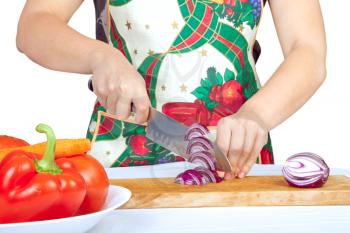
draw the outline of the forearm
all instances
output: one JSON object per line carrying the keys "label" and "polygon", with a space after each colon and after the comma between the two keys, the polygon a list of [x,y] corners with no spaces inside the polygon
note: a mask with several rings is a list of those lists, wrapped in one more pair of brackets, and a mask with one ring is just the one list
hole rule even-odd
{"label": "forearm", "polygon": [[264,126],[269,130],[273,128],[285,120],[299,109],[314,93],[317,90],[324,80],[326,75],[325,62],[325,55],[310,46],[300,46],[293,49],[291,53],[286,58],[267,83],[242,107],[242,111],[251,112],[258,116]]}
{"label": "forearm", "polygon": [[53,15],[48,12],[39,12],[21,17],[18,28],[17,43],[18,49],[27,55],[31,59],[37,63],[47,68],[60,71],[91,74],[92,73],[90,61],[99,51],[103,51],[110,48],[110,46],[100,41],[88,38],[69,27],[64,21]]}

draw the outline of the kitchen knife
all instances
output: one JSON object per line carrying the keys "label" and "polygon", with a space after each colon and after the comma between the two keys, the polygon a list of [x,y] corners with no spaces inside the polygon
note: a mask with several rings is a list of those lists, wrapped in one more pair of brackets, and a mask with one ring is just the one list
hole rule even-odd
{"label": "kitchen knife", "polygon": [[[183,156],[187,159],[189,159],[189,156],[186,152],[188,141],[185,140],[185,137],[188,131],[188,127],[176,121],[155,109],[151,108],[147,124],[146,133],[146,137],[165,148],[175,153]],[[214,141],[211,141],[213,145],[213,149],[209,152],[215,156],[217,162],[218,170],[231,173],[232,169],[226,155],[223,154]]]}
{"label": "kitchen knife", "polygon": [[[163,147],[175,153],[185,157],[188,161],[190,155],[187,154],[186,151],[188,143],[185,139],[185,137],[189,128],[153,108],[150,108],[149,116],[148,118],[146,130],[146,137]],[[213,148],[209,152],[215,156],[217,163],[218,170],[226,172],[231,172],[232,170],[231,166],[226,155],[224,155],[218,147],[216,142],[212,141],[208,138],[213,144]],[[92,82],[90,78],[88,85],[89,88],[92,92],[93,90]]]}

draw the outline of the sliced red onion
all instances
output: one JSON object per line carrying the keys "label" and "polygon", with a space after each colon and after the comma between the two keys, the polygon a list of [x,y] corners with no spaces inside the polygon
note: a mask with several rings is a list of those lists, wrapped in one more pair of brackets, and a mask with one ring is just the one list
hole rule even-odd
{"label": "sliced red onion", "polygon": [[204,151],[208,151],[213,148],[213,146],[211,142],[207,138],[202,136],[202,137],[193,138],[188,142],[187,149],[186,153],[190,155],[197,152]]}
{"label": "sliced red onion", "polygon": [[186,135],[186,138],[184,138],[188,141],[193,140],[191,139],[202,137],[204,136],[201,132],[197,131],[193,131],[190,135]]}
{"label": "sliced red onion", "polygon": [[190,156],[189,161],[200,166],[193,169],[191,169],[179,174],[176,178],[175,182],[180,184],[191,185],[203,185],[209,183],[217,183],[222,181],[217,172],[216,162],[215,158],[210,152],[213,146],[209,139],[206,137],[209,133],[209,131],[206,127],[196,123],[192,125],[189,129],[185,138],[188,142],[187,148],[187,152]]}
{"label": "sliced red onion", "polygon": [[200,165],[201,167],[214,171],[216,170],[216,162],[214,157],[207,151],[201,151],[190,154],[189,162]]}
{"label": "sliced red onion", "polygon": [[289,157],[283,167],[282,172],[286,181],[287,181],[289,185],[296,187],[305,188],[317,188],[323,186],[326,182],[328,178],[330,170],[324,160],[319,156],[312,153],[306,152],[304,153],[299,153],[295,155]]}
{"label": "sliced red onion", "polygon": [[194,169],[186,170],[185,172],[181,173],[176,177],[175,182],[179,184],[190,185],[204,185],[208,183],[218,183],[224,180],[220,177],[219,177],[216,171],[212,171],[208,169],[206,169],[202,167],[198,167]]}
{"label": "sliced red onion", "polygon": [[189,169],[182,173],[181,173],[176,177],[175,182],[180,184],[189,185],[202,185],[207,183],[207,182],[199,171],[193,169]]}
{"label": "sliced red onion", "polygon": [[203,178],[208,182],[206,183],[218,183],[222,181],[224,179],[220,177],[219,176],[216,171],[211,171],[213,170],[206,169],[202,167],[198,167],[194,169],[198,171],[202,174]]}
{"label": "sliced red onion", "polygon": [[191,126],[188,130],[185,137],[185,140],[190,140],[197,137],[201,137],[206,136],[209,132],[209,130],[204,126],[200,124],[196,123],[192,125]]}

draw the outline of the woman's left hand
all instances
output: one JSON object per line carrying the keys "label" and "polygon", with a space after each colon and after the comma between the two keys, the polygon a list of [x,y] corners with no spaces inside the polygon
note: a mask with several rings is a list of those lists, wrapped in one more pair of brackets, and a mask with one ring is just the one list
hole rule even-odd
{"label": "woman's left hand", "polygon": [[217,143],[222,152],[227,155],[232,167],[232,173],[225,173],[225,179],[231,179],[236,177],[243,178],[251,169],[256,162],[261,150],[268,140],[268,131],[260,119],[256,114],[242,110],[240,110],[235,114],[222,118],[217,125]]}

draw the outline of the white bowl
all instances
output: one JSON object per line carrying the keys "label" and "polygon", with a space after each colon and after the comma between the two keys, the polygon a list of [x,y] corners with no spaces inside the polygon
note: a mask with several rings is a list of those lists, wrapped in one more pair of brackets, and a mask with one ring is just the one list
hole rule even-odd
{"label": "white bowl", "polygon": [[131,196],[131,191],[123,187],[111,185],[109,188],[107,199],[105,204],[103,208],[99,211],[94,213],[83,215],[66,218],[50,220],[30,222],[18,223],[4,224],[0,224],[0,233],[83,233],[88,231],[94,226],[104,217],[111,212],[125,203],[129,200]]}

